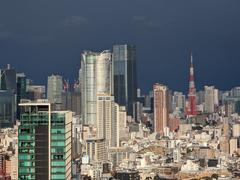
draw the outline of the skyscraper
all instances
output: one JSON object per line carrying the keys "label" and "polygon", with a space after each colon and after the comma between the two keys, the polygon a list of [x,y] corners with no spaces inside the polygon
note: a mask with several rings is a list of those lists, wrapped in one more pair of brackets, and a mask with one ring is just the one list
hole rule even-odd
{"label": "skyscraper", "polygon": [[58,109],[59,110],[61,106],[62,100],[63,84],[63,80],[61,76],[57,75],[52,75],[48,77],[48,81],[47,94],[47,98],[50,102],[51,103],[55,105],[56,105],[56,109]]}
{"label": "skyscraper", "polygon": [[26,89],[26,77],[24,73],[17,73],[17,119],[21,118],[20,117],[20,110],[18,104],[20,103],[21,99],[25,99],[27,97],[26,94],[27,96]]}
{"label": "skyscraper", "polygon": [[111,55],[110,51],[107,50],[100,53],[96,52],[86,51],[83,52],[81,58],[81,68],[80,72],[81,82],[81,109],[82,117],[84,124],[89,125],[95,125],[96,121],[96,105],[97,95],[100,94],[112,94],[113,79],[112,76],[112,62]]}
{"label": "skyscraper", "polygon": [[118,127],[118,115],[119,109],[118,105],[115,105],[114,98],[114,96],[104,95],[102,95],[97,97],[97,137],[101,139],[101,138],[105,139],[107,145],[111,147],[115,147],[119,145],[119,141],[117,137],[118,131],[119,131],[117,127]]}
{"label": "skyscraper", "polygon": [[46,180],[50,179],[65,180],[65,179],[70,180],[71,178],[71,160],[72,122],[72,112],[68,111],[51,111],[51,107],[50,103],[46,102],[38,102],[34,103],[29,102],[20,104],[21,107],[20,122],[18,137],[19,144],[18,151],[18,160],[19,164],[18,173],[18,179],[23,180],[27,179]]}
{"label": "skyscraper", "polygon": [[215,91],[214,86],[204,86],[204,111],[207,113],[213,113],[215,108],[215,93],[218,91]]}
{"label": "skyscraper", "polygon": [[191,116],[196,116],[197,114],[196,96],[196,90],[195,85],[194,74],[193,57],[191,52],[191,59],[190,68],[189,83],[189,87],[188,100],[186,106],[187,104],[186,109],[186,115],[190,117]]}
{"label": "skyscraper", "polygon": [[10,92],[6,90],[0,90],[0,128],[12,127],[14,123],[15,117],[15,96]]}
{"label": "skyscraper", "polygon": [[168,122],[169,116],[168,111],[169,113],[168,106],[168,97],[169,99],[168,92],[168,88],[164,85],[162,85],[157,83],[153,85],[154,103],[154,132],[160,133],[163,136],[164,128],[168,127]]}
{"label": "skyscraper", "polygon": [[133,117],[133,107],[137,97],[137,83],[136,52],[136,47],[132,45],[128,45],[126,44],[124,45],[114,45],[113,48],[113,57],[114,71],[113,69],[114,75],[114,94],[116,103],[117,103],[121,106],[126,106],[127,111],[128,115],[132,115]]}
{"label": "skyscraper", "polygon": [[16,73],[15,69],[11,68],[12,67],[8,64],[6,69],[0,71],[1,72],[0,75],[0,89],[3,90],[7,90],[15,94],[16,94],[17,88],[16,77]]}
{"label": "skyscraper", "polygon": [[17,105],[16,98],[17,90],[16,71],[15,69],[11,68],[12,67],[8,64],[6,69],[0,70],[0,94],[0,108],[1,126],[4,127],[11,127],[15,122]]}
{"label": "skyscraper", "polygon": [[80,114],[81,108],[81,97],[80,92],[63,92],[62,95],[62,103],[61,110],[70,110],[76,114],[76,115],[80,115],[81,113]]}

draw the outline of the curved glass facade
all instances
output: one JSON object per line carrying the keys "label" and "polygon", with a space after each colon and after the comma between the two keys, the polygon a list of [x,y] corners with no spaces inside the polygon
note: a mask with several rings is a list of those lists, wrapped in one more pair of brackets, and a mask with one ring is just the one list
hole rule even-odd
{"label": "curved glass facade", "polygon": [[111,94],[112,92],[112,79],[111,54],[109,51],[103,51],[102,53],[98,53],[89,51],[85,51],[82,55],[81,64],[81,85],[82,101],[81,106],[82,118],[84,122],[84,124],[90,125],[94,125],[96,122],[96,104],[97,94],[101,94],[106,93]]}

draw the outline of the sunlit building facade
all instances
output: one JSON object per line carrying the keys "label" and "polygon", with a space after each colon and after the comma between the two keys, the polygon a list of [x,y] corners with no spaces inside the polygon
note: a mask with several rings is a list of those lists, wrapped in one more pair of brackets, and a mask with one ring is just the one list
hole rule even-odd
{"label": "sunlit building facade", "polygon": [[153,88],[154,98],[154,132],[159,133],[163,136],[164,128],[168,127],[169,112],[168,107],[168,89],[166,86],[159,84],[154,84]]}
{"label": "sunlit building facade", "polygon": [[29,179],[35,179],[37,180],[44,179],[71,180],[71,147],[72,137],[71,139],[72,131],[72,112],[68,111],[51,111],[51,107],[50,103],[45,102],[41,102],[33,103],[32,102],[20,104],[21,108],[20,121],[21,125],[19,126],[18,135],[19,144],[18,153],[18,179],[22,180]]}
{"label": "sunlit building facade", "polygon": [[81,109],[82,117],[84,124],[90,125],[94,125],[96,122],[96,105],[97,95],[100,94],[112,94],[113,79],[112,76],[112,64],[111,55],[110,51],[107,50],[100,53],[98,52],[85,51],[82,53],[81,62],[81,69],[80,73],[81,81]]}

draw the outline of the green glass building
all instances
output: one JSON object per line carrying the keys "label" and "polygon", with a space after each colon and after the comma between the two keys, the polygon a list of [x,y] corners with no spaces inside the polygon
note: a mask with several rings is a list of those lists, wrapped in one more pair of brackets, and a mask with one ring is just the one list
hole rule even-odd
{"label": "green glass building", "polygon": [[29,179],[34,180],[65,180],[71,179],[71,162],[72,122],[72,112],[68,111],[51,111],[51,107],[50,103],[46,102],[39,102],[35,103],[30,102],[18,104],[21,108],[20,119],[20,125],[18,131],[18,180],[25,180]]}

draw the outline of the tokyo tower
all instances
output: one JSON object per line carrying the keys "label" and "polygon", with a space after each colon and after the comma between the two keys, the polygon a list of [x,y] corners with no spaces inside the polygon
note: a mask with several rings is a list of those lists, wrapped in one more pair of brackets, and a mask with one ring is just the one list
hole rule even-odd
{"label": "tokyo tower", "polygon": [[191,51],[190,59],[191,61],[190,66],[189,83],[189,88],[187,104],[186,111],[186,115],[189,117],[196,116],[197,114],[196,97],[196,91],[194,77],[194,73],[193,58],[192,53]]}

